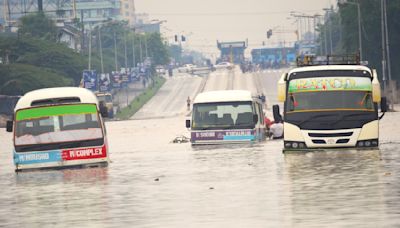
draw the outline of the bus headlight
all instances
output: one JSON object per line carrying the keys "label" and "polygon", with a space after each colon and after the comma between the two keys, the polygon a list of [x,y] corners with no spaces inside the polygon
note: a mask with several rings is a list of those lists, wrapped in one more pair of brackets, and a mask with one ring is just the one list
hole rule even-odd
{"label": "bus headlight", "polygon": [[372,139],[370,140],[361,140],[357,142],[357,147],[361,147],[365,148],[372,147],[376,147],[380,144],[379,143],[378,139]]}
{"label": "bus headlight", "polygon": [[304,142],[290,141],[285,141],[284,144],[284,148],[287,149],[303,149],[307,148],[306,144]]}

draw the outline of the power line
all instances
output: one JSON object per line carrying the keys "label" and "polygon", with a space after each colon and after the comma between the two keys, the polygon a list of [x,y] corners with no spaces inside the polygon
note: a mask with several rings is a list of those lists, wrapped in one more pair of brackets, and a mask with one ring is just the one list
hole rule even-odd
{"label": "power line", "polygon": [[[290,11],[265,11],[263,12],[257,11],[253,12],[236,12],[216,13],[208,13],[204,12],[198,13],[176,13],[178,12],[172,13],[151,13],[151,15],[158,16],[187,16],[191,17],[196,16],[254,16],[267,15],[276,14],[274,15],[281,14],[288,14],[292,12]],[[321,10],[309,10],[307,11],[303,11],[306,12],[318,12]]]}

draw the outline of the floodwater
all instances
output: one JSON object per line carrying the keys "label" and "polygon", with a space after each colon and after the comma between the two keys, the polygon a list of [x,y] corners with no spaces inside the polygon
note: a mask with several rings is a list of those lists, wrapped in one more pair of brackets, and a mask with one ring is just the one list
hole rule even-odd
{"label": "floodwater", "polygon": [[[12,161],[11,135],[0,129],[0,226],[9,227],[398,227],[400,223],[400,160],[399,113],[388,113],[381,123],[381,151],[334,151],[288,154],[281,154],[282,141],[269,141],[252,145],[218,146],[204,146],[192,147],[188,144],[176,144],[170,143],[176,135],[190,135],[184,127],[185,116],[181,115],[165,118],[154,118],[107,123],[112,163],[106,168],[74,169],[15,173]],[[181,99],[185,99],[188,94],[183,94]]]}

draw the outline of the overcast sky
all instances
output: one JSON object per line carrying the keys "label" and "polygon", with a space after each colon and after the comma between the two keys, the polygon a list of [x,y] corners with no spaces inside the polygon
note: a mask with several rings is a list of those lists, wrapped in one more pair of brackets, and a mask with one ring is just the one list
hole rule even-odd
{"label": "overcast sky", "polygon": [[269,46],[279,45],[277,44],[284,39],[287,43],[295,41],[296,37],[294,33],[274,33],[270,40],[266,40],[266,30],[276,28],[275,31],[282,30],[295,30],[297,26],[293,19],[288,19],[291,11],[301,12],[305,14],[312,15],[317,13],[322,14],[323,10],[336,2],[335,0],[135,0],[136,10],[139,13],[148,13],[151,19],[166,20],[163,31],[165,36],[169,37],[171,43],[173,34],[182,34],[186,35],[188,41],[186,45],[192,48],[206,52],[217,52],[216,45],[216,40],[223,41],[240,41],[248,39],[250,47],[260,46],[264,40]]}

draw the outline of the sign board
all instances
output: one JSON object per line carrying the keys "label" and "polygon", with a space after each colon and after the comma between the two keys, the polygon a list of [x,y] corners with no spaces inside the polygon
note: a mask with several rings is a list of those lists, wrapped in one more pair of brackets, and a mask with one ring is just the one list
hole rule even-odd
{"label": "sign board", "polygon": [[225,43],[219,43],[221,49],[222,48],[246,48],[246,43],[244,42],[227,42]]}
{"label": "sign board", "polygon": [[102,92],[107,92],[111,90],[111,81],[110,76],[107,72],[107,74],[100,74],[99,83],[99,91]]}
{"label": "sign board", "polygon": [[112,85],[113,88],[121,88],[121,77],[119,73],[120,72],[115,72],[113,71],[111,75]]}
{"label": "sign board", "polygon": [[82,78],[83,76],[83,87],[92,91],[97,91],[98,89],[98,76],[96,71],[94,70],[84,70],[83,73]]}
{"label": "sign board", "polygon": [[345,90],[372,91],[372,83],[370,78],[354,77],[321,77],[319,78],[313,78],[297,79],[289,81],[289,86],[288,93],[303,92],[329,91]]}

